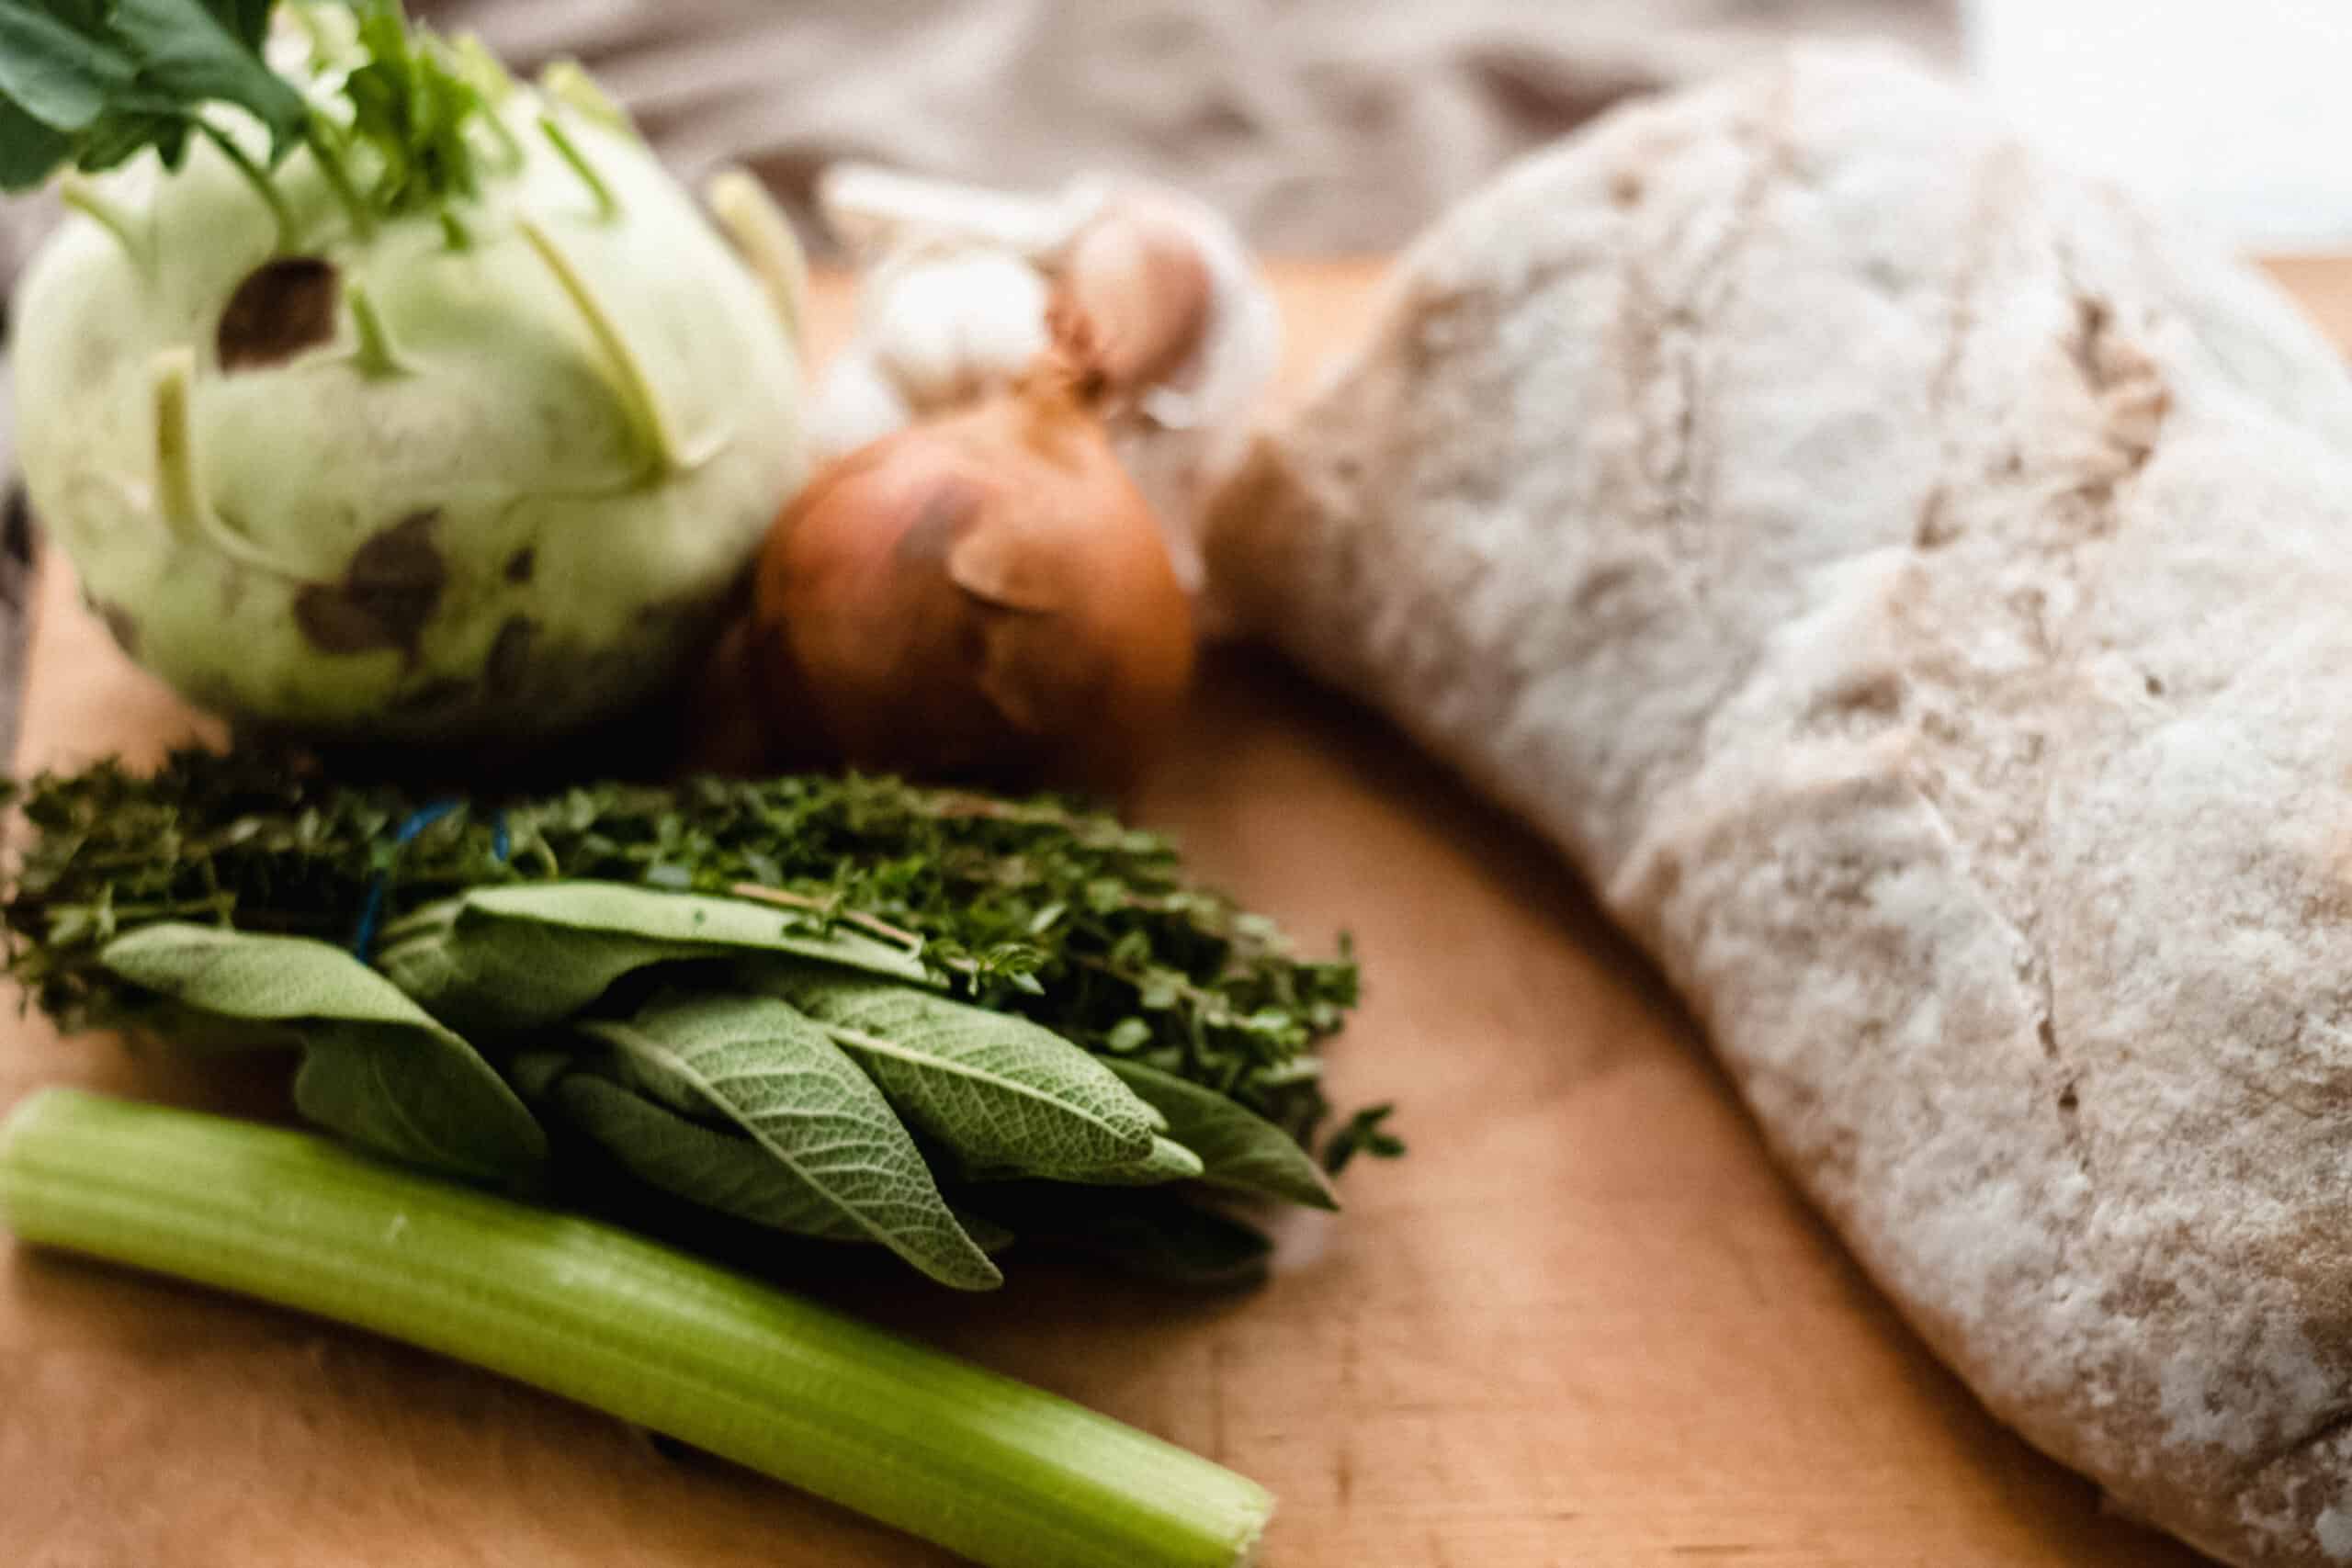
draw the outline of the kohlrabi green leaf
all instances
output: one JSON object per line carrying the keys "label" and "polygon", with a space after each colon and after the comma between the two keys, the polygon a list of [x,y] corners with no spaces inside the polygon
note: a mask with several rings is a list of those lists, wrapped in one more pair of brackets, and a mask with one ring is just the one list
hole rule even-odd
{"label": "kohlrabi green leaf", "polygon": [[0,98],[0,191],[23,191],[40,185],[74,154],[74,139],[32,117],[11,99]]}
{"label": "kohlrabi green leaf", "polygon": [[388,981],[342,949],[311,939],[169,923],[147,927],[109,943],[101,956],[109,971],[182,1009],[266,1026],[274,1043],[290,1030],[306,1050],[295,1084],[296,1104],[304,1115],[379,1152],[473,1178],[519,1178],[536,1171],[547,1153],[543,1132],[509,1087],[464,1039],[439,1024]]}
{"label": "kohlrabi green leaf", "polygon": [[[643,1178],[698,1201],[741,1213],[738,1202],[764,1204],[767,1223],[818,1235],[840,1235],[840,1225],[853,1226],[942,1283],[963,1289],[992,1289],[1002,1277],[953,1216],[910,1136],[881,1093],[819,1026],[776,998],[720,993],[660,998],[627,1021],[586,1023],[582,1032],[608,1047],[621,1071],[638,1087],[685,1115],[725,1116],[766,1154],[779,1177],[753,1194],[734,1186],[744,1175],[740,1160],[704,1139],[639,1115],[628,1136],[608,1145]],[[609,1134],[621,1132],[613,1119],[635,1114],[606,1100],[595,1107]]]}
{"label": "kohlrabi green leaf", "polygon": [[200,130],[243,167],[275,209],[283,201],[226,130],[205,116],[209,105],[229,105],[253,115],[267,131],[273,162],[301,138],[311,113],[300,92],[269,70],[259,52],[270,6],[264,0],[0,0],[0,189],[35,186],[68,162],[89,173],[109,169],[152,146],[168,168],[177,168],[190,133]]}
{"label": "kohlrabi green leaf", "polygon": [[659,964],[755,951],[777,953],[920,983],[926,974],[913,954],[844,928],[824,929],[812,919],[742,899],[655,890],[616,883],[580,881],[483,887],[410,916],[386,931],[376,963],[397,985],[434,1015],[462,1030],[513,1032],[556,1023],[585,1009],[625,975]]}
{"label": "kohlrabi green leaf", "polygon": [[187,105],[189,112],[208,101],[230,104],[252,113],[269,131],[274,157],[300,141],[309,110],[300,93],[269,69],[259,51],[268,7],[229,1],[208,5],[199,0],[114,0],[107,16],[113,33],[137,62],[140,95],[165,106]]}
{"label": "kohlrabi green leaf", "polygon": [[357,141],[374,150],[380,171],[372,197],[379,209],[393,213],[425,200],[474,193],[478,186],[477,155],[468,132],[489,106],[458,54],[433,40],[413,37],[397,0],[363,0],[358,8],[357,38],[365,61],[345,77],[345,95],[352,107],[351,132]]}
{"label": "kohlrabi green leaf", "polygon": [[781,997],[813,1019],[872,1076],[894,1105],[971,1168],[1084,1181],[1102,1172],[1134,1168],[1154,1156],[1153,1112],[1095,1058],[1051,1032],[1021,1018],[953,1001],[931,993],[803,965],[749,964],[738,967],[746,983]]}
{"label": "kohlrabi green leaf", "polygon": [[133,61],[107,39],[79,30],[60,20],[48,7],[24,0],[0,0],[0,96],[33,120],[61,133],[84,130],[105,110],[110,98],[129,85],[136,72]]}
{"label": "kohlrabi green leaf", "polygon": [[1288,1134],[1212,1089],[1136,1063],[1106,1056],[1102,1061],[1131,1090],[1167,1117],[1169,1135],[1200,1157],[1204,1179],[1216,1185],[1330,1211],[1340,1207],[1336,1193],[1310,1155]]}

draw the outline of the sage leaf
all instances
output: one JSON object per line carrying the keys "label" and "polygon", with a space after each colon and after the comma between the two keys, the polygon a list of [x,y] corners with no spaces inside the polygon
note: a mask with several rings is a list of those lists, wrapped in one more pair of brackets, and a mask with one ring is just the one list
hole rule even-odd
{"label": "sage leaf", "polygon": [[927,978],[922,963],[914,954],[846,929],[816,930],[805,919],[748,900],[658,890],[605,881],[569,881],[481,888],[412,914],[387,931],[377,965],[429,1011],[459,1028],[482,1032],[516,1032],[555,1024],[589,1007],[622,976],[654,964],[751,951],[779,953],[915,982]]}
{"label": "sage leaf", "polygon": [[[561,1121],[595,1143],[622,1168],[648,1185],[699,1206],[718,1211],[748,1223],[825,1241],[871,1244],[875,1237],[796,1178],[756,1141],[704,1124],[598,1074],[564,1068],[543,1089]],[[950,1207],[959,1225],[984,1254],[1001,1251],[1015,1240],[1012,1232],[979,1215]]]}
{"label": "sage leaf", "polygon": [[1092,1055],[1035,1022],[922,991],[800,965],[747,964],[740,969],[749,984],[780,997],[818,1022],[867,1073],[909,1120],[947,1146],[967,1167],[1073,1180],[1138,1165],[1154,1155],[1154,1113]]}
{"label": "sage leaf", "polygon": [[1106,1057],[1103,1064],[1140,1098],[1166,1117],[1169,1135],[1200,1157],[1204,1181],[1232,1190],[1260,1194],[1332,1212],[1340,1207],[1337,1194],[1309,1153],[1283,1130],[1213,1089],[1138,1063]]}
{"label": "sage leaf", "polygon": [[1157,1282],[1205,1290],[1228,1290],[1257,1284],[1265,1278],[1272,1252],[1272,1242],[1255,1227],[1216,1210],[1163,1193],[1091,1209],[1068,1239],[1083,1251],[1136,1277]]}
{"label": "sage leaf", "polygon": [[1204,1172],[1204,1161],[1193,1151],[1166,1136],[1155,1136],[1147,1156],[1132,1165],[1102,1168],[1088,1172],[1084,1179],[1088,1184],[1109,1186],[1147,1186],[1201,1178]]}
{"label": "sage leaf", "polygon": [[752,1139],[709,1127],[616,1082],[590,1073],[571,1071],[558,1078],[548,1094],[563,1121],[602,1146],[623,1168],[647,1183],[677,1197],[763,1226],[828,1240],[872,1240],[871,1235],[837,1204]]}
{"label": "sage leaf", "polygon": [[[721,993],[660,997],[626,1021],[583,1023],[581,1032],[610,1047],[627,1074],[680,1111],[724,1114],[761,1147],[780,1179],[755,1195],[777,1224],[816,1235],[841,1235],[833,1226],[847,1226],[885,1246],[940,1283],[969,1291],[1001,1284],[1002,1275],[957,1224],[909,1133],[876,1087],[815,1023],[776,998]],[[660,1130],[642,1117],[626,1157],[650,1180],[690,1198],[689,1186],[718,1195],[741,1170],[738,1162],[722,1168],[709,1141],[682,1134],[656,1146]]]}
{"label": "sage leaf", "polygon": [[263,1025],[271,1043],[281,1042],[289,1024],[306,1051],[295,1081],[295,1103],[303,1115],[379,1152],[471,1178],[521,1178],[534,1173],[546,1157],[545,1134],[522,1101],[467,1041],[435,1021],[390,982],[342,949],[308,938],[251,933],[177,922],[142,928],[107,945],[100,958],[109,971],[184,1010]]}
{"label": "sage leaf", "polygon": [[1084,1188],[1037,1186],[1007,1190],[1002,1201],[990,1203],[991,1214],[1044,1244],[1062,1247],[1151,1282],[1205,1290],[1224,1290],[1256,1284],[1265,1278],[1273,1248],[1267,1235],[1245,1222],[1171,1191],[1111,1192]]}
{"label": "sage leaf", "polygon": [[1168,1138],[1155,1135],[1149,1149],[1140,1159],[1123,1165],[1086,1168],[1081,1174],[1058,1173],[1047,1176],[1014,1167],[977,1167],[966,1164],[958,1173],[968,1181],[989,1183],[1038,1179],[1105,1187],[1146,1187],[1200,1179],[1204,1173],[1203,1162],[1195,1153]]}

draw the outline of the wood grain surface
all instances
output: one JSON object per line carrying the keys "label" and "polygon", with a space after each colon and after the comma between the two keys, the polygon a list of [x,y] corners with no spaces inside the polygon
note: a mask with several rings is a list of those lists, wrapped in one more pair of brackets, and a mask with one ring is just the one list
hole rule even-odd
{"label": "wood grain surface", "polygon": [[[1033,1262],[995,1297],[944,1299],[864,1265],[787,1281],[1215,1456],[1272,1486],[1283,1501],[1264,1557],[1271,1568],[1741,1565],[1749,1568],[2099,1564],[2179,1568],[2194,1556],[2102,1511],[2093,1490],[1997,1428],[1924,1352],[1768,1163],[1757,1136],[1672,999],[1540,844],[1471,799],[1380,724],[1248,655],[1215,659],[1181,738],[1131,804],[1144,819],[1179,833],[1200,868],[1321,945],[1351,928],[1367,973],[1367,1004],[1332,1055],[1339,1100],[1396,1099],[1411,1157],[1350,1172],[1345,1215],[1291,1231],[1272,1282],[1243,1297],[1175,1298]],[[921,1566],[944,1557],[818,1502],[492,1377],[285,1313],[7,1244],[0,1255],[0,1559],[29,1568],[562,1568],[574,1564]],[[18,766],[70,766],[110,752],[145,759],[202,727],[113,650],[52,560],[38,606]],[[284,1089],[266,1066],[193,1065],[13,1019],[0,1024],[0,1105],[52,1081],[267,1115]],[[1328,263],[1283,272],[1294,385],[1363,319],[1374,266]],[[2341,342],[2352,342],[2352,261],[2278,263]],[[836,278],[817,290],[820,344],[843,334],[847,295]]]}

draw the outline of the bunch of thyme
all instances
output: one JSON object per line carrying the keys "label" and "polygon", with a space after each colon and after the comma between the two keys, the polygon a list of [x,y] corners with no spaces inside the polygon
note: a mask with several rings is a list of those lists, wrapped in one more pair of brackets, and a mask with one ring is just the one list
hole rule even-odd
{"label": "bunch of thyme", "polygon": [[[518,798],[422,796],[393,785],[340,784],[283,754],[182,750],[150,775],[109,764],[6,786],[30,829],[0,912],[6,973],[67,1029],[122,1023],[140,999],[97,964],[98,950],[115,935],[157,920],[205,920],[365,946],[375,923],[470,886],[560,878],[595,878],[780,900],[907,939],[945,977],[987,1005],[1027,1014],[1091,1051],[1141,1060],[1227,1092],[1307,1142],[1328,1116],[1316,1046],[1337,1031],[1357,997],[1358,973],[1345,945],[1328,962],[1299,958],[1272,922],[1190,882],[1170,842],[1069,799],[924,789],[887,778],[808,774],[757,781],[698,778],[673,784],[597,784]],[[1353,1118],[1324,1143],[1326,1161],[1395,1149],[1372,1112]]]}

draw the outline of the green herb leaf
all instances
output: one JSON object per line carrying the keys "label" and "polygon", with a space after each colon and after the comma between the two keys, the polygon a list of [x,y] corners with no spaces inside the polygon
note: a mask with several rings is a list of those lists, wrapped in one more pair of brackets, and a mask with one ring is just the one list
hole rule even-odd
{"label": "green herb leaf", "polygon": [[1151,1282],[1201,1290],[1228,1290],[1257,1284],[1264,1279],[1272,1252],[1272,1242],[1253,1225],[1171,1192],[1108,1192],[1082,1188],[1029,1188],[991,1199],[991,1213],[1042,1243],[1060,1246]]}
{"label": "green herb leaf", "polygon": [[817,1021],[867,1070],[894,1105],[970,1167],[1074,1180],[1136,1166],[1154,1156],[1151,1111],[1095,1058],[1034,1022],[926,993],[801,966],[746,964],[740,969],[750,985],[781,997]]}
{"label": "green herb leaf", "polygon": [[1082,1178],[1084,1184],[1098,1186],[1150,1186],[1199,1179],[1204,1175],[1204,1162],[1193,1151],[1165,1136],[1154,1136],[1149,1152],[1142,1159],[1130,1165],[1091,1169]]}
{"label": "green herb leaf", "polygon": [[430,37],[412,35],[397,0],[364,0],[358,6],[358,39],[365,59],[346,78],[345,92],[353,110],[351,130],[356,141],[375,150],[382,172],[373,198],[379,209],[393,212],[424,201],[473,194],[477,186],[476,160],[467,132],[475,116],[487,111],[487,103],[459,61]]}
{"label": "green herb leaf", "polygon": [[248,48],[259,51],[266,39],[274,0],[208,0],[208,5],[233,37]]}
{"label": "green herb leaf", "polygon": [[377,964],[426,1010],[461,1029],[481,1032],[519,1032],[561,1021],[591,1005],[622,976],[654,964],[749,951],[779,953],[916,982],[925,978],[922,964],[910,953],[843,928],[825,930],[812,920],[743,899],[658,891],[617,883],[582,881],[474,889],[458,899],[419,911],[387,930]]}
{"label": "green herb leaf", "polygon": [[546,1156],[545,1135],[519,1099],[468,1043],[434,1021],[393,986],[343,950],[308,939],[169,923],[148,927],[108,943],[101,957],[109,971],[174,1004],[223,1018],[294,1027],[307,1052],[294,1089],[301,1113],[380,1152],[473,1178],[528,1176]]}
{"label": "green herb leaf", "polygon": [[1383,1103],[1359,1111],[1329,1140],[1324,1158],[1325,1169],[1336,1178],[1359,1152],[1383,1159],[1400,1157],[1408,1151],[1404,1140],[1385,1129],[1384,1123],[1394,1111],[1394,1104]]}
{"label": "green herb leaf", "polygon": [[301,95],[267,67],[259,52],[268,8],[228,1],[209,6],[198,0],[115,0],[109,17],[114,33],[139,62],[139,82],[147,93],[185,107],[189,113],[205,101],[230,104],[251,112],[268,130],[274,159],[300,140],[308,111]]}
{"label": "green herb leaf", "polygon": [[[594,1072],[572,1070],[560,1060],[545,1082],[526,1093],[552,1100],[556,1116],[603,1147],[616,1165],[646,1184],[696,1205],[761,1226],[829,1241],[870,1245],[875,1237],[801,1181],[753,1140],[706,1125]],[[1012,1232],[992,1221],[950,1207],[957,1223],[980,1251],[993,1256],[1015,1240]]]}
{"label": "green herb leaf", "polygon": [[989,1289],[1002,1277],[952,1215],[912,1140],[879,1091],[820,1027],[775,998],[723,995],[659,998],[627,1021],[583,1024],[582,1032],[610,1047],[622,1069],[639,1085],[684,1114],[722,1114],[755,1141],[780,1177],[747,1191],[741,1160],[710,1144],[639,1116],[624,1138],[615,1117],[632,1114],[605,1101],[596,1108],[612,1149],[642,1177],[681,1195],[739,1213],[746,1201],[759,1207],[765,1223],[813,1235],[837,1235],[849,1226],[887,1247],[933,1279],[959,1289]]}
{"label": "green herb leaf", "polygon": [[30,118],[59,132],[83,131],[102,113],[111,96],[127,87],[136,72],[132,61],[106,39],[74,30],[40,6],[23,0],[0,2],[0,95]]}
{"label": "green herb leaf", "polygon": [[260,53],[269,6],[266,0],[113,0],[104,5],[75,0],[0,0],[0,187],[20,190],[38,184],[69,161],[86,172],[105,171],[152,146],[168,168],[176,166],[207,104],[228,104],[254,115],[268,131],[273,162],[300,139],[310,112],[300,92],[268,69]]}
{"label": "green herb leaf", "polygon": [[1307,1151],[1291,1135],[1215,1090],[1142,1064],[1105,1057],[1104,1064],[1136,1094],[1166,1116],[1170,1135],[1200,1157],[1204,1179],[1214,1184],[1329,1211],[1340,1207],[1336,1193]]}
{"label": "green herb leaf", "polygon": [[65,1029],[122,1023],[142,1002],[96,962],[109,935],[162,919],[191,919],[345,941],[374,888],[397,917],[477,888],[587,878],[720,895],[747,884],[838,918],[839,928],[911,932],[926,965],[964,1000],[1027,1018],[1088,1051],[1138,1060],[1228,1098],[1304,1144],[1329,1116],[1316,1047],[1343,1025],[1357,997],[1357,969],[1344,941],[1331,960],[1301,958],[1271,921],[1191,881],[1170,844],[1069,799],[924,789],[889,779],[809,773],[755,780],[697,778],[660,785],[605,782],[479,796],[404,847],[388,876],[383,853],[394,828],[436,795],[329,776],[301,754],[243,748],[232,753],[180,752],[152,775],[108,764],[20,785],[23,859],[0,908],[6,971]]}
{"label": "green herb leaf", "polygon": [[23,191],[39,186],[73,155],[74,139],[38,120],[14,102],[0,97],[0,191]]}

